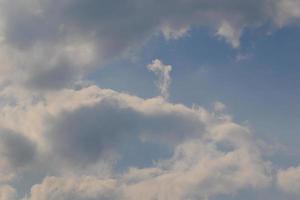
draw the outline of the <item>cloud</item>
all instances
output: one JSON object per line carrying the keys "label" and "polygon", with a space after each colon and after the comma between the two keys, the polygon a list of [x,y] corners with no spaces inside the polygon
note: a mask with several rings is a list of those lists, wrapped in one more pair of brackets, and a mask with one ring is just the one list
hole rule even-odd
{"label": "cloud", "polygon": [[12,180],[20,170],[22,170],[30,165],[34,160],[36,156],[36,152],[35,145],[27,138],[13,131],[4,129],[0,129],[0,154],[1,158],[0,165],[0,182],[6,182]]}
{"label": "cloud", "polygon": [[295,0],[281,0],[277,2],[277,9],[278,11],[276,15],[276,23],[280,26],[282,27],[288,24],[295,23],[299,24],[300,14],[300,5],[299,1]]}
{"label": "cloud", "polygon": [[131,51],[136,51],[152,37],[161,33],[167,39],[177,39],[185,36],[187,32],[195,27],[204,26],[215,31],[216,35],[223,38],[235,48],[240,46],[240,38],[245,28],[254,29],[267,23],[273,24],[277,28],[293,23],[299,23],[299,3],[295,0],[281,0],[277,1],[263,0],[244,1],[234,0],[216,3],[208,0],[192,0],[185,2],[178,0],[172,1],[168,0],[163,2],[157,0],[147,1],[126,0],[122,1],[118,0],[108,1],[83,0],[43,1],[27,0],[23,1],[19,0],[12,2],[8,0],[2,0],[0,8],[1,13],[0,20],[0,38],[1,42],[0,57],[2,61],[0,69],[2,75],[0,79],[1,84],[16,84],[40,90],[50,90],[68,87],[81,79],[93,69],[104,65],[114,59],[129,55]]}
{"label": "cloud", "polygon": [[[271,163],[266,160],[263,152],[249,129],[232,121],[232,117],[224,112],[225,106],[219,102],[215,103],[213,113],[199,106],[189,107],[182,104],[173,104],[168,101],[172,66],[163,64],[160,60],[154,60],[147,68],[158,76],[158,86],[162,97],[145,99],[93,85],[74,87],[75,83],[84,82],[86,75],[96,68],[101,68],[113,60],[130,55],[132,51],[137,51],[153,37],[161,35],[168,40],[178,39],[185,36],[191,28],[203,26],[214,31],[216,36],[224,40],[236,49],[240,46],[240,38],[245,30],[259,27],[265,24],[271,24],[276,28],[299,23],[299,3],[295,0],[260,0],[246,1],[234,0],[213,2],[209,0],[167,0],[163,1],[113,0],[63,0],[59,1],[17,0],[0,0],[0,146],[0,199],[11,200],[21,191],[26,191],[29,200],[42,199],[126,199],[130,200],[171,199],[206,199],[224,195],[233,195],[242,190],[268,188],[272,182]],[[284,191],[298,195],[298,167],[279,171],[277,179],[279,187]],[[130,159],[142,157],[147,163],[132,163]],[[162,147],[166,153],[156,152]],[[12,184],[16,189],[5,184]],[[30,192],[26,188],[30,188],[34,184]]]}
{"label": "cloud", "polygon": [[170,65],[164,65],[160,60],[156,59],[157,60],[153,60],[152,63],[147,66],[148,70],[152,71],[153,72],[158,76],[158,80],[157,85],[160,91],[161,95],[162,96],[166,99],[168,99],[169,95],[169,88],[171,83],[171,79],[170,74],[172,70],[172,66]]}
{"label": "cloud", "polygon": [[[0,110],[4,114],[0,116],[1,126],[21,133],[24,137],[28,138],[35,143],[41,160],[50,158],[54,161],[48,165],[55,170],[61,168],[63,171],[65,165],[71,168],[69,171],[96,166],[103,159],[107,158],[111,159],[111,151],[118,153],[128,150],[127,144],[134,143],[142,148],[146,144],[156,144],[171,149],[181,141],[201,135],[205,129],[209,120],[207,111],[199,107],[197,110],[191,109],[181,104],[170,104],[160,97],[156,98],[144,99],[126,94],[107,89],[102,89],[96,86],[91,86],[80,90],[67,89],[51,93],[42,96],[34,96],[26,91],[13,89],[2,93],[2,106]],[[134,157],[143,157],[143,155],[138,154]],[[151,148],[146,151],[152,151]],[[18,122],[18,126],[14,125]]]}
{"label": "cloud", "polygon": [[277,181],[278,187],[282,190],[287,193],[293,194],[300,197],[300,166],[296,167],[292,167],[285,170],[279,170],[277,177]]}
{"label": "cloud", "polygon": [[16,190],[12,187],[8,185],[3,185],[1,186],[0,184],[0,200],[13,200],[17,199],[16,196]]}
{"label": "cloud", "polygon": [[[99,177],[88,177],[84,176],[70,177],[46,177],[42,183],[33,186],[29,200],[34,200],[38,198],[49,199],[121,199],[136,200],[141,199],[145,200],[156,199],[164,200],[173,199],[179,200],[186,199],[206,199],[222,195],[231,195],[244,188],[250,188],[260,189],[268,186],[271,181],[270,170],[268,162],[263,161],[255,143],[251,138],[247,129],[236,124],[229,122],[223,124],[217,125],[207,137],[194,140],[189,140],[176,146],[173,156],[169,159],[161,160],[153,166],[148,168],[131,168],[123,174],[106,179]],[[228,151],[224,151],[217,146],[222,142],[228,142],[233,148]]]}
{"label": "cloud", "polygon": [[226,110],[226,105],[219,101],[217,101],[213,103],[213,108],[215,112],[217,112],[221,113]]}
{"label": "cloud", "polygon": [[[137,170],[128,175],[129,177],[133,176],[133,180],[128,186],[125,191],[125,196],[129,199],[178,199],[209,199],[221,195],[232,194],[241,189],[247,187],[262,188],[266,186],[271,182],[269,177],[266,163],[259,161],[259,155],[245,149],[236,148],[229,152],[225,152],[219,151],[213,143],[206,143],[200,140],[193,140],[182,144],[176,147],[173,157],[165,163],[163,162],[162,166],[150,171],[146,170]],[[139,176],[141,172],[143,175]]]}
{"label": "cloud", "polygon": [[[171,104],[160,98],[147,99],[147,100],[125,94],[99,88],[95,87],[91,87],[80,91],[73,91],[74,100],[81,98],[92,101],[84,105],[74,105],[70,108],[62,108],[58,113],[47,118],[46,131],[45,130],[46,141],[49,143],[56,155],[62,158],[62,162],[67,161],[76,166],[85,165],[96,163],[107,150],[120,150],[119,147],[123,144],[129,143],[138,139],[142,142],[152,142],[159,143],[171,146],[189,137],[194,137],[204,131],[206,122],[201,118],[202,110],[197,111],[191,110],[180,104]],[[93,96],[98,96],[92,100]]]}
{"label": "cloud", "polygon": [[241,34],[242,29],[236,29],[226,22],[223,22],[219,28],[216,34],[220,36],[225,38],[225,40],[229,43],[235,48],[239,47],[240,45],[240,41],[239,41]]}
{"label": "cloud", "polygon": [[25,137],[21,135],[8,130],[1,130],[0,139],[1,137],[1,152],[2,156],[6,157],[13,166],[21,166],[25,165],[29,162],[31,162],[34,158],[35,151],[33,143]]}
{"label": "cloud", "polygon": [[28,200],[42,200],[40,199],[47,200],[96,200],[100,199],[107,200],[111,200],[116,199],[117,195],[116,188],[116,181],[111,179],[107,180],[101,180],[96,177],[84,176],[86,177],[71,177],[67,178],[49,177],[45,178],[45,179],[41,185],[36,185],[32,188],[31,192],[31,196]]}
{"label": "cloud", "polygon": [[[34,165],[39,165],[43,172],[39,178],[42,182],[33,186],[28,198],[33,199],[39,198],[50,199],[132,199],[194,199],[215,197],[221,195],[231,195],[245,188],[261,189],[269,186],[271,181],[270,163],[264,160],[258,144],[248,128],[235,123],[219,109],[211,113],[200,107],[189,108],[181,104],[172,104],[159,97],[155,98],[145,99],[107,89],[102,89],[96,86],[91,86],[77,90],[67,89],[47,94],[41,98],[25,101],[26,93],[15,99],[21,98],[21,104],[6,105],[2,110],[6,117],[1,122],[9,121],[14,118],[22,135],[31,139],[38,145],[40,163],[31,159],[29,168],[35,171]],[[126,160],[130,154],[137,156],[142,156],[156,161],[146,165],[137,166],[129,162],[119,171],[114,169],[121,160]],[[171,154],[167,156],[157,155],[153,157],[148,156],[157,145],[169,148]],[[30,126],[21,121],[27,115],[27,122],[37,118],[41,120]],[[19,94],[7,91],[6,98],[10,99]],[[100,166],[107,163],[108,171],[101,171]],[[46,166],[41,164],[50,159],[53,160]],[[150,150],[143,149],[145,145],[151,145]],[[39,136],[31,134],[34,129]],[[33,129],[31,126],[43,127]],[[8,127],[13,125],[2,123]]]}

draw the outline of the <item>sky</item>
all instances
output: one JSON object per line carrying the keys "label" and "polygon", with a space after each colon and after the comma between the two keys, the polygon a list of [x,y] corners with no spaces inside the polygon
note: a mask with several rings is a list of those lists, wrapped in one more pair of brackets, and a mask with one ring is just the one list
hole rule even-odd
{"label": "sky", "polygon": [[17,0],[0,0],[0,200],[283,200],[296,200],[300,198],[300,105],[300,65],[300,38],[300,0],[254,0],[250,1],[234,0]]}

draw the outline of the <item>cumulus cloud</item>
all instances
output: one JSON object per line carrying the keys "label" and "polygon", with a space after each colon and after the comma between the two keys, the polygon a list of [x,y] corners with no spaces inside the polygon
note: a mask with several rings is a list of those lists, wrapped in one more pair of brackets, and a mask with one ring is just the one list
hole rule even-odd
{"label": "cumulus cloud", "polygon": [[[121,199],[136,200],[141,199],[145,200],[156,199],[166,200],[171,199],[206,199],[220,195],[233,194],[242,189],[251,187],[258,189],[263,188],[269,185],[271,180],[269,164],[262,160],[261,156],[254,141],[250,139],[248,130],[236,124],[230,122],[219,125],[212,130],[211,134],[204,139],[190,140],[182,143],[175,148],[173,156],[167,160],[162,160],[150,168],[131,168],[126,172],[118,176],[107,179],[102,179],[98,177],[88,177],[84,176],[74,177],[48,177],[41,183],[34,186],[31,191],[30,200],[34,200],[38,198],[49,199]],[[225,151],[217,147],[223,142],[228,142],[228,145],[232,145],[232,149]],[[236,136],[238,139],[231,139]]]}
{"label": "cumulus cloud", "polygon": [[278,173],[277,178],[277,182],[280,189],[287,193],[293,194],[300,197],[300,166],[296,167],[292,167],[285,170],[280,170]]}
{"label": "cumulus cloud", "polygon": [[[25,90],[13,88],[1,93],[1,105],[0,126],[19,133],[22,142],[19,148],[24,147],[21,151],[5,142],[4,151],[15,152],[10,159],[17,166],[31,164],[29,168],[36,169],[36,162],[44,168],[43,163],[50,159],[54,160],[43,170],[45,174],[54,171],[58,173],[65,171],[70,172],[83,169],[88,170],[95,169],[104,162],[115,163],[115,154],[122,154],[131,148],[128,144],[132,143],[143,148],[144,144],[156,144],[171,149],[181,141],[198,136],[206,129],[206,122],[209,118],[207,112],[202,108],[195,110],[180,104],[171,104],[160,98],[144,99],[107,89],[101,89],[94,85],[80,90],[67,89],[40,96],[35,96]],[[33,141],[38,152],[39,159],[35,160],[35,155],[30,154],[33,149],[28,141]],[[137,153],[138,149],[134,148],[130,151],[142,160],[145,155]],[[153,155],[148,160],[157,159],[151,148],[145,152]],[[30,156],[22,162],[17,159],[23,154]],[[110,167],[104,163],[105,169]]]}
{"label": "cumulus cloud", "polygon": [[[260,188],[268,185],[270,181],[266,163],[260,161],[259,156],[255,155],[250,156],[247,150],[243,153],[241,149],[235,149],[227,153],[218,150],[213,143],[203,144],[203,141],[193,140],[178,146],[175,150],[173,157],[161,166],[156,168],[154,172],[150,171],[137,170],[128,176],[133,176],[132,181],[125,190],[125,196],[129,199],[180,199],[206,199],[223,194],[233,194],[240,189],[248,187]],[[258,158],[258,162],[253,161]],[[146,173],[140,177],[140,174]]]}
{"label": "cumulus cloud", "polygon": [[[2,110],[5,114],[2,118],[2,120],[8,128],[15,128],[14,124],[8,123],[13,120],[19,123],[18,130],[39,143],[41,149],[52,148],[56,156],[63,158],[62,161],[70,161],[71,164],[78,163],[76,165],[93,163],[97,162],[103,152],[108,149],[118,149],[120,142],[123,143],[134,141],[139,137],[141,141],[158,142],[171,146],[188,137],[194,137],[204,131],[206,118],[206,111],[200,107],[197,111],[188,108],[180,104],[170,104],[161,98],[143,99],[123,93],[119,93],[108,89],[102,89],[95,86],[92,86],[81,90],[65,90],[58,92],[49,94],[46,100],[43,99],[32,104],[30,99],[28,105],[21,104],[20,106],[10,105],[6,105]],[[35,125],[26,122],[35,120]],[[26,116],[27,120],[23,120],[24,118],[19,116]],[[24,96],[21,101],[26,102]],[[13,97],[8,98],[10,102]]]}
{"label": "cumulus cloud", "polygon": [[156,59],[157,60],[153,60],[152,63],[147,66],[148,69],[153,72],[158,76],[158,82],[156,83],[160,91],[161,95],[162,96],[167,99],[168,99],[169,95],[169,89],[171,82],[171,78],[170,74],[172,70],[172,66],[170,65],[164,65],[160,60]]}
{"label": "cumulus cloud", "polygon": [[[35,98],[31,100],[25,101],[26,93],[17,98],[15,93],[6,92],[6,98],[16,100],[21,99],[22,104],[7,104],[2,110],[4,114],[1,118],[3,122],[14,119],[19,123],[18,127],[23,136],[35,142],[39,151],[39,159],[45,162],[52,160],[47,167],[42,165],[44,172],[39,179],[45,180],[33,186],[28,198],[33,199],[41,198],[48,199],[139,199],[191,199],[208,198],[223,195],[231,195],[245,188],[261,189],[268,186],[271,180],[270,169],[270,163],[264,160],[259,146],[248,128],[232,122],[230,117],[222,113],[222,109],[217,109],[217,113],[211,113],[200,107],[189,108],[181,104],[173,104],[166,101],[162,98],[143,99],[138,97],[94,86],[77,90],[67,89],[48,94],[42,98]],[[123,159],[127,159],[124,149],[129,148],[134,155],[145,156],[154,149],[142,150],[143,146],[148,144],[167,146],[172,152],[170,156],[162,156],[151,157],[155,162],[146,166],[138,167],[130,163],[121,171],[114,171],[114,167]],[[109,171],[98,173],[100,163],[108,162]],[[37,118],[36,124],[30,126],[21,120],[25,115],[29,121]],[[120,155],[112,162],[108,161],[113,154]],[[23,162],[19,161],[15,164],[21,167]],[[12,154],[14,159],[18,158],[19,154]],[[31,131],[37,131],[38,138]],[[9,128],[13,125],[2,123]],[[43,127],[34,129],[31,126]],[[219,103],[217,107],[225,107]],[[22,149],[22,154],[28,154]]]}

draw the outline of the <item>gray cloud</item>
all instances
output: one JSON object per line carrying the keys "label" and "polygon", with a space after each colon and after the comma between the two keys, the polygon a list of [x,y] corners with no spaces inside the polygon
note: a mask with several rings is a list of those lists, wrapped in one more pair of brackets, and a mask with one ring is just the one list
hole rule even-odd
{"label": "gray cloud", "polygon": [[[21,178],[22,174],[31,169],[31,168],[35,163],[37,159],[37,151],[36,147],[33,142],[26,137],[14,131],[0,128],[0,188],[0,200],[9,200],[14,199],[17,193],[15,189],[9,186],[4,186],[11,183],[18,178]],[[2,183],[4,185],[2,188]]]}
{"label": "gray cloud", "polygon": [[[144,99],[126,94],[93,86],[76,90],[68,89],[47,94],[44,98],[35,102],[29,101],[23,105],[11,105],[19,117],[27,116],[27,120],[42,119],[31,126],[44,127],[36,130],[23,121],[18,121],[19,127],[27,137],[32,137],[39,147],[40,161],[48,163],[47,166],[41,165],[43,173],[39,179],[45,179],[31,188],[29,199],[99,199],[126,199],[130,200],[141,199],[192,199],[211,198],[221,195],[232,195],[241,190],[248,188],[259,189],[268,187],[271,181],[270,168],[270,163],[262,158],[263,153],[248,128],[232,122],[230,117],[222,113],[223,105],[211,113],[200,107],[190,108],[180,104],[172,104],[161,98]],[[116,165],[115,160],[110,163],[111,150],[118,153],[117,161],[126,157],[131,152],[123,152],[125,146],[130,146],[133,155],[142,156],[155,160],[150,164],[138,168],[131,162],[121,171],[113,170]],[[170,147],[171,155],[160,157],[148,157],[147,151],[143,150],[141,144],[157,144]],[[7,106],[3,112],[8,115],[14,115]],[[31,130],[35,130],[39,137],[33,137]],[[101,171],[103,166],[109,168]]]}
{"label": "gray cloud", "polygon": [[9,130],[1,129],[0,130],[0,153],[3,158],[6,159],[9,164],[14,168],[20,168],[24,167],[30,163],[35,159],[36,153],[35,147],[33,143],[25,137],[19,134]]}
{"label": "gray cloud", "polygon": [[64,112],[57,117],[47,120],[48,129],[47,134],[48,140],[56,155],[61,156],[63,161],[68,161],[72,164],[76,163],[77,167],[81,164],[85,166],[98,161],[103,152],[109,149],[120,150],[120,146],[125,143],[130,143],[134,141],[138,138],[151,142],[171,145],[185,139],[186,138],[201,134],[205,128],[205,123],[195,117],[196,115],[188,117],[186,113],[179,110],[163,111],[158,111],[151,114],[137,109],[143,102],[138,102],[133,106],[128,103],[126,97],[116,96],[109,96],[92,105],[83,106],[71,111]]}
{"label": "gray cloud", "polygon": [[[185,141],[175,147],[173,157],[163,160],[149,168],[131,168],[123,174],[107,178],[84,176],[46,177],[43,182],[34,186],[31,191],[30,200],[41,199],[91,199],[105,199],[146,200],[155,199],[166,200],[173,199],[177,200],[188,199],[210,199],[219,195],[232,195],[241,189],[248,188],[260,189],[269,186],[271,179],[269,163],[263,160],[256,144],[247,129],[231,122],[226,122],[215,126],[207,137],[201,137],[197,139]],[[217,148],[216,144],[225,141],[229,142],[234,148],[227,152],[222,151]]]}
{"label": "gray cloud", "polygon": [[[23,1],[19,0],[12,2],[7,0],[3,0],[0,7],[1,13],[0,19],[1,57],[9,57],[10,62],[3,63],[2,69],[11,69],[1,79],[17,82],[28,80],[30,86],[39,87],[40,80],[49,80],[41,83],[43,89],[66,87],[75,79],[79,79],[92,68],[103,66],[103,64],[137,49],[148,41],[153,35],[162,34],[168,39],[176,39],[184,36],[189,29],[198,26],[204,26],[215,30],[216,34],[223,38],[234,47],[239,47],[239,39],[243,32],[244,28],[255,28],[269,22],[276,27],[281,27],[291,23],[299,21],[299,4],[292,0],[282,0],[278,1],[264,0],[245,1],[235,0],[225,1],[192,0],[188,1],[176,0],[157,1],[157,0],[146,1],[128,0],[124,1],[116,0],[112,1],[76,0],[51,1],[47,0],[40,1],[30,0]],[[71,74],[71,76],[59,77],[58,84],[56,74],[52,71],[58,71],[63,74]],[[70,65],[72,70],[70,73]]]}
{"label": "gray cloud", "polygon": [[40,90],[47,90],[47,89],[51,90],[58,89],[66,87],[71,86],[73,81],[77,80],[77,75],[76,73],[69,64],[70,63],[66,62],[61,61],[54,66],[50,68],[51,67],[44,69],[37,69],[34,71],[32,73],[25,82],[25,84],[32,88]]}

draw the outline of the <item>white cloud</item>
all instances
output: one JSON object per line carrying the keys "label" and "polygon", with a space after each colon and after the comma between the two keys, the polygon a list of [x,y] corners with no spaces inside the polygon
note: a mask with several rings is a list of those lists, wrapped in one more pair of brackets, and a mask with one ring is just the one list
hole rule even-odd
{"label": "white cloud", "polygon": [[[249,138],[248,130],[236,124],[230,123],[219,124],[212,131],[212,135],[207,135],[207,137],[200,139],[186,141],[176,147],[173,155],[170,159],[162,160],[150,168],[132,168],[123,174],[107,179],[80,176],[76,178],[72,177],[48,177],[40,184],[35,185],[32,189],[30,200],[34,200],[38,198],[47,199],[108,199],[149,200],[153,199],[168,200],[172,199],[176,200],[191,199],[206,199],[220,195],[232,195],[244,188],[251,188],[260,189],[269,185],[271,180],[270,171],[268,162],[263,161],[254,141]],[[227,145],[232,145],[232,149],[225,151],[218,146],[223,142],[228,142]],[[215,134],[223,136],[215,138]],[[231,139],[236,136],[240,139]]]}
{"label": "white cloud", "polygon": [[239,41],[241,34],[242,29],[237,29],[233,27],[229,23],[225,22],[223,22],[219,28],[217,32],[217,35],[224,37],[228,43],[229,43],[235,48],[236,48],[240,46],[240,39]]}
{"label": "white cloud", "polygon": [[13,200],[17,199],[16,196],[16,192],[14,188],[8,185],[0,185],[0,200]]}
{"label": "white cloud", "polygon": [[46,177],[42,184],[33,186],[31,191],[31,195],[30,200],[99,200],[97,199],[106,200],[111,200],[116,199],[117,195],[116,186],[116,181],[111,179],[107,180],[101,180],[96,177],[85,176],[80,178],[76,177],[61,178],[55,177]]}
{"label": "white cloud", "polygon": [[279,170],[277,177],[277,182],[280,189],[287,193],[290,193],[296,195],[300,197],[300,166],[296,167],[292,167],[285,170]]}
{"label": "white cloud", "polygon": [[282,27],[288,24],[295,22],[298,24],[299,24],[300,16],[300,2],[296,0],[280,0],[278,1],[277,2],[277,9],[278,11],[276,17],[276,23],[280,26]]}
{"label": "white cloud", "polygon": [[[93,86],[79,90],[64,90],[49,94],[45,97],[26,97],[27,93],[19,99],[15,97],[15,90],[6,93],[6,97],[9,101],[18,101],[17,105],[6,105],[1,108],[2,116],[0,116],[3,127],[17,131],[36,141],[39,151],[45,152],[52,148],[55,153],[55,157],[63,158],[61,161],[77,162],[77,165],[93,163],[97,162],[104,149],[117,148],[116,144],[120,142],[128,142],[132,139],[140,137],[144,142],[147,141],[163,143],[171,146],[188,137],[194,137],[202,132],[205,127],[207,113],[204,109],[200,108],[196,111],[179,104],[170,104],[161,98],[143,99],[123,93],[119,93],[111,90],[98,88],[99,87]],[[16,128],[15,123],[19,124]]]}
{"label": "white cloud", "polygon": [[270,182],[266,163],[259,161],[259,155],[245,149],[235,149],[230,152],[219,151],[213,143],[206,143],[200,140],[193,140],[179,145],[175,150],[174,156],[169,160],[165,161],[160,167],[156,168],[156,174],[152,169],[151,174],[140,180],[134,182],[126,187],[125,194],[127,198],[132,200],[139,199],[160,199],[164,200],[173,199],[205,199],[217,196],[223,194],[235,194],[239,189],[252,187],[259,188],[267,186]]}
{"label": "white cloud", "polygon": [[170,74],[172,70],[172,66],[170,65],[164,65],[160,60],[156,59],[157,60],[153,60],[152,63],[147,66],[148,69],[153,72],[158,76],[158,80],[157,85],[160,91],[162,97],[163,97],[166,99],[168,99],[169,95],[169,89],[171,82],[171,78]]}
{"label": "white cloud", "polygon": [[[144,198],[144,200],[156,198],[163,199],[196,199],[221,195],[231,195],[245,188],[259,189],[269,186],[271,179],[269,162],[263,159],[260,149],[248,128],[235,123],[220,110],[216,113],[211,113],[200,107],[189,108],[181,104],[172,104],[161,98],[144,99],[107,89],[102,89],[94,86],[75,90],[67,89],[47,94],[41,98],[34,97],[27,101],[26,93],[16,98],[17,93],[7,91],[5,97],[21,103],[7,104],[1,109],[1,118],[2,126],[18,129],[20,133],[34,141],[39,151],[39,160],[30,162],[32,171],[36,169],[35,165],[40,165],[44,174],[40,178],[48,175],[53,177],[46,177],[42,183],[35,185],[32,189],[30,198],[59,199],[127,199],[131,200]],[[137,156],[145,156],[147,152],[142,153],[139,144],[156,144],[166,146],[174,153],[169,158],[157,156],[152,158],[157,161],[149,166],[138,168],[134,165],[129,164],[126,168],[132,168],[127,172],[121,173],[113,170],[116,163],[121,159],[128,159],[120,147],[130,144],[132,152]],[[99,162],[108,163],[112,152],[117,153],[120,157],[108,164],[111,171],[98,172]],[[24,153],[16,151],[13,156],[12,160],[20,156]],[[30,168],[25,171],[18,171],[18,176],[30,172]],[[40,119],[34,124],[27,124],[35,118]],[[13,118],[19,127],[9,123]],[[32,129],[37,131],[33,137]],[[51,163],[45,161],[51,159]],[[40,164],[45,162],[47,166]]]}

